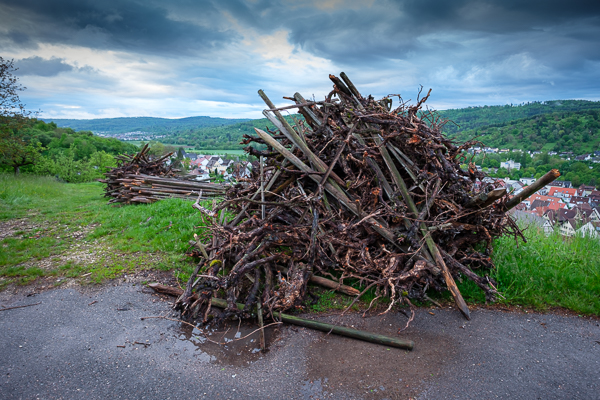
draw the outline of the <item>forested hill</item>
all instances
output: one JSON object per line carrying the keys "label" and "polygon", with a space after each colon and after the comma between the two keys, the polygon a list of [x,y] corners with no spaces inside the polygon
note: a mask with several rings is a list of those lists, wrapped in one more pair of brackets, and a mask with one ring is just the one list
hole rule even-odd
{"label": "forested hill", "polygon": [[493,125],[503,124],[510,121],[518,120],[538,115],[562,112],[575,112],[600,109],[600,102],[581,100],[553,100],[555,101],[534,102],[518,105],[490,106],[482,106],[438,111],[438,114],[444,118],[455,123],[447,123],[444,128],[444,132],[449,135],[462,131],[467,131]]}
{"label": "forested hill", "polygon": [[577,155],[600,150],[600,105],[595,109],[590,109],[582,111],[567,112],[563,111],[550,113],[487,126],[474,129],[465,130],[451,136],[461,143],[475,137],[486,146],[510,149],[519,149],[527,151],[541,151],[572,152]]}
{"label": "forested hill", "polygon": [[139,131],[157,134],[165,134],[181,132],[192,129],[208,127],[215,127],[239,123],[249,119],[236,119],[216,118],[205,116],[197,116],[177,119],[147,117],[134,117],[91,119],[87,120],[83,119],[52,119],[44,118],[43,120],[47,122],[53,122],[59,127],[69,127],[77,131],[91,131],[95,133],[114,134]]}
{"label": "forested hill", "polygon": [[[177,145],[186,145],[193,146],[198,149],[241,149],[247,146],[240,144],[245,134],[249,135],[256,136],[254,128],[265,129],[275,129],[274,125],[265,118],[262,119],[250,120],[229,125],[214,127],[206,127],[194,129],[183,130],[160,140],[166,143]],[[290,123],[294,124],[292,117],[286,116]]]}

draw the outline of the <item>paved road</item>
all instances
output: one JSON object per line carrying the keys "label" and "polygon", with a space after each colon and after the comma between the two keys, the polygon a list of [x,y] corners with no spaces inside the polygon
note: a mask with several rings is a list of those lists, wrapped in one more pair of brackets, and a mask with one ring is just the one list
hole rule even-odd
{"label": "paved road", "polygon": [[[146,316],[172,315],[167,301],[139,285],[124,284],[95,290],[57,289],[26,297],[27,290],[20,294],[0,293],[0,308],[41,302],[36,306],[0,311],[0,399],[173,399],[194,398],[243,399],[361,399],[449,399],[600,399],[600,326],[598,320],[551,314],[512,313],[479,309],[472,310],[472,321],[466,321],[453,309],[420,309],[412,325],[401,335],[416,341],[415,351],[408,352],[293,327],[284,327],[270,332],[270,351],[263,355],[257,352],[255,336],[223,346],[210,343],[196,330],[165,319],[139,319]],[[363,319],[357,315],[340,317],[334,316],[319,318],[391,335],[407,321],[401,313]],[[210,339],[227,341],[238,331],[235,324],[228,334],[214,333]],[[240,337],[249,329],[242,326]]]}

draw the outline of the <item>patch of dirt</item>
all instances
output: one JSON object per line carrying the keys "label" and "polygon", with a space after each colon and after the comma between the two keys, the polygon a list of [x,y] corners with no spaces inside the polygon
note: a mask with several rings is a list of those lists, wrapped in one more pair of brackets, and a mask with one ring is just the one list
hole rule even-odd
{"label": "patch of dirt", "polygon": [[[130,265],[119,278],[108,280],[100,286],[114,282],[120,283],[124,282],[131,283],[154,280],[176,284],[172,271],[164,274],[160,271],[145,271],[146,266],[156,264],[162,260],[162,256],[158,254],[139,253],[125,254],[117,253],[104,239],[98,239],[91,241],[84,240],[97,224],[74,226],[54,224],[50,221],[33,222],[30,218],[8,220],[0,222],[0,241],[7,238],[26,239],[39,239],[45,237],[55,237],[62,240],[66,247],[58,253],[42,259],[31,259],[14,266],[28,269],[34,267],[50,272],[68,264],[88,266],[102,266],[110,268],[116,265]],[[74,287],[89,286],[93,277],[91,273],[82,272],[78,277],[70,277],[51,275],[38,278],[28,284],[22,285],[16,284],[13,278],[0,276],[0,293],[19,293],[23,292],[36,294],[49,289],[60,287]]]}
{"label": "patch of dirt", "polygon": [[93,227],[89,226],[68,235],[76,241],[71,241],[70,246],[60,254],[56,254],[40,260],[33,259],[15,266],[28,268],[35,267],[48,271],[50,271],[69,263],[78,264],[92,264],[99,261],[102,257],[109,257],[114,254],[109,246],[101,240],[96,240],[89,242],[77,239],[84,237]]}
{"label": "patch of dirt", "polygon": [[25,238],[31,235],[34,231],[43,230],[48,228],[49,224],[45,223],[34,223],[27,218],[22,218],[20,219],[13,219],[4,221],[0,221],[0,241],[10,237],[17,237],[19,236]]}

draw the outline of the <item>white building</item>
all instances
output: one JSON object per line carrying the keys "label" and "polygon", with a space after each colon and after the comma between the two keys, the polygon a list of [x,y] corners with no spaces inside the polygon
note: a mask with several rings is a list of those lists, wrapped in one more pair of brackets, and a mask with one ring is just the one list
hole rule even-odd
{"label": "white building", "polygon": [[500,164],[500,168],[504,168],[510,171],[511,170],[520,170],[521,166],[521,164],[513,161],[514,160],[508,160],[510,161],[501,162]]}
{"label": "white building", "polygon": [[598,228],[594,222],[590,221],[576,230],[577,234],[583,237],[587,237],[598,238],[600,235]]}
{"label": "white building", "polygon": [[531,185],[534,181],[535,183],[535,178],[531,177],[527,178],[521,178],[520,181],[521,182],[525,185]]}

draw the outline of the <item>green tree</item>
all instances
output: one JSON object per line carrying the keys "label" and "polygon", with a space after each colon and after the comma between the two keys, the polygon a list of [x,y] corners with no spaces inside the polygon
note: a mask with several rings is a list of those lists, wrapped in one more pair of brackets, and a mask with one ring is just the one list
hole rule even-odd
{"label": "green tree", "polygon": [[14,67],[14,60],[6,60],[0,57],[0,164],[11,167],[17,175],[21,167],[35,163],[38,159],[41,146],[38,141],[32,139],[30,135],[23,134],[22,129],[29,121],[29,117],[30,113],[26,111],[24,106],[19,99],[18,92],[23,91],[25,88],[20,85],[17,78],[13,73],[18,69]]}
{"label": "green tree", "polygon": [[18,92],[23,91],[25,88],[18,83],[18,78],[12,74],[19,68],[14,68],[14,60],[6,60],[0,56],[0,116],[5,117],[14,117],[19,116],[26,117],[30,114],[25,110],[25,106],[20,101],[18,94]]}
{"label": "green tree", "polygon": [[536,169],[533,167],[529,167],[525,169],[523,173],[523,177],[531,177],[535,176],[536,172]]}
{"label": "green tree", "polygon": [[9,129],[5,130],[5,127],[1,127],[2,131],[0,135],[0,164],[1,164],[11,167],[17,176],[20,172],[20,168],[24,166],[35,164],[40,159],[41,143],[32,141],[25,137],[9,132],[18,129]]}
{"label": "green tree", "polygon": [[508,176],[509,174],[507,169],[505,168],[499,168],[497,171],[496,175],[499,177],[503,178]]}

